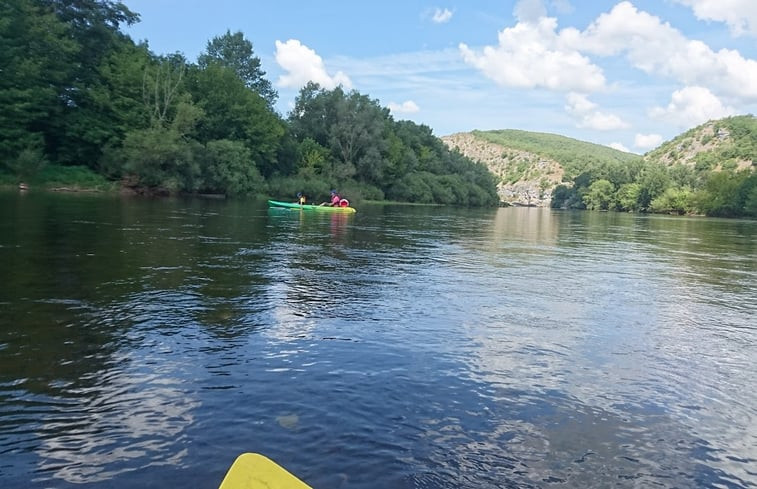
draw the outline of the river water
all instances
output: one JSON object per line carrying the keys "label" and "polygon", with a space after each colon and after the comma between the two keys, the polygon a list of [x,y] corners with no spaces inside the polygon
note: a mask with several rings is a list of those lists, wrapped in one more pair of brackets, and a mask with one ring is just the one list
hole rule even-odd
{"label": "river water", "polygon": [[156,200],[30,193],[0,194],[0,488],[48,488],[217,487],[235,456],[246,451],[264,453],[316,488],[362,488],[757,487],[757,222],[516,208],[477,210],[404,206],[361,206],[353,217],[270,211],[260,201]]}

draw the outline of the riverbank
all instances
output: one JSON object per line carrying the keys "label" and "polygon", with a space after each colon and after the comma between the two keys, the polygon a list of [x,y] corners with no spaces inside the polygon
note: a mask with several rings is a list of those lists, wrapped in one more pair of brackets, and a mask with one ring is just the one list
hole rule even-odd
{"label": "riverbank", "polygon": [[4,172],[0,173],[0,189],[8,190],[12,189],[27,190],[40,190],[66,192],[118,192],[120,188],[119,182],[110,181],[85,166],[71,166],[47,165],[36,174],[32,176],[20,176]]}

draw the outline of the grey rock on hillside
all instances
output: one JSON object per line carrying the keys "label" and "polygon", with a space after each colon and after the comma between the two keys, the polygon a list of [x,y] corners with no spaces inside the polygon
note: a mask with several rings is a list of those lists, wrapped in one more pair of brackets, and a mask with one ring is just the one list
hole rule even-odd
{"label": "grey rock on hillside", "polygon": [[483,140],[470,133],[457,133],[441,138],[450,149],[457,149],[468,158],[485,164],[498,179],[497,190],[501,201],[510,205],[523,206],[550,207],[552,191],[562,180],[564,171],[560,164],[555,160],[529,152],[510,148]]}

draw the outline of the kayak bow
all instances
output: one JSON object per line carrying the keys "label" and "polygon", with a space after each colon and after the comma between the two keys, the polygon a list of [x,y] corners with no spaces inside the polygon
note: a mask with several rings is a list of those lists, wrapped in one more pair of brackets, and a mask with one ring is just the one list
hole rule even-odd
{"label": "kayak bow", "polygon": [[256,453],[244,453],[237,457],[224,478],[218,489],[313,489],[271,460],[264,456]]}

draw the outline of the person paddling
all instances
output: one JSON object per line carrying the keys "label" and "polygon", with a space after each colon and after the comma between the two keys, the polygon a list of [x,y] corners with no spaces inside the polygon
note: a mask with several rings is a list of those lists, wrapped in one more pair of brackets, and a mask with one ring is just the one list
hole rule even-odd
{"label": "person paddling", "polygon": [[298,192],[297,195],[297,199],[298,199],[297,203],[300,205],[302,205],[306,204],[306,197],[302,192]]}
{"label": "person paddling", "polygon": [[340,204],[341,198],[336,191],[337,190],[332,190],[331,193],[330,202],[325,202],[319,205],[323,206],[327,206],[338,207]]}

